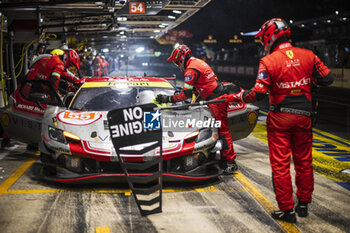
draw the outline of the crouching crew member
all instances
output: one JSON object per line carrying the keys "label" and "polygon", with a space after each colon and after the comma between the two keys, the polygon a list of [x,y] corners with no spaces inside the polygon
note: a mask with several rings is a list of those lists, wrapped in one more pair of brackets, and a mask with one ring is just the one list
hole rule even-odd
{"label": "crouching crew member", "polygon": [[66,70],[73,65],[79,71],[79,57],[76,51],[70,49],[65,51],[64,51],[64,54],[62,50],[63,55],[59,55],[55,53],[52,54],[53,56],[44,57],[35,63],[30,70],[27,75],[27,80],[39,80],[50,81],[52,85],[57,92],[59,89],[59,83],[61,78],[73,84],[80,85],[81,80]]}

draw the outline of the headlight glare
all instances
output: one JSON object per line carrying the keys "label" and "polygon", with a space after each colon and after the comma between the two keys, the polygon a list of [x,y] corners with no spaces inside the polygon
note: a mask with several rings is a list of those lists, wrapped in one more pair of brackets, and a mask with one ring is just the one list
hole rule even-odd
{"label": "headlight glare", "polygon": [[80,137],[72,133],[65,131],[63,131],[63,133],[64,137],[68,140],[66,141],[73,143],[77,143],[81,140]]}

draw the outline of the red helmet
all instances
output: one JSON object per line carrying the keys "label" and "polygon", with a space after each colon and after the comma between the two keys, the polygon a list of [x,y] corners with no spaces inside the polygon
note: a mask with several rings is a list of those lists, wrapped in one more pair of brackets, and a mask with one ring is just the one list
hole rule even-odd
{"label": "red helmet", "polygon": [[72,49],[65,50],[65,51],[63,59],[64,64],[66,68],[73,66],[79,69],[79,57],[78,53],[74,50]]}
{"label": "red helmet", "polygon": [[262,45],[264,46],[265,50],[268,54],[271,52],[270,50],[274,42],[279,38],[285,35],[289,38],[291,33],[290,29],[286,22],[280,18],[274,18],[267,21],[261,26],[260,31],[256,34],[255,38],[259,37],[261,40]]}
{"label": "red helmet", "polygon": [[180,69],[182,71],[186,70],[185,69],[185,64],[186,58],[191,56],[192,54],[191,50],[190,49],[187,45],[180,45],[174,49],[171,54],[167,61],[173,61],[175,65],[177,65]]}

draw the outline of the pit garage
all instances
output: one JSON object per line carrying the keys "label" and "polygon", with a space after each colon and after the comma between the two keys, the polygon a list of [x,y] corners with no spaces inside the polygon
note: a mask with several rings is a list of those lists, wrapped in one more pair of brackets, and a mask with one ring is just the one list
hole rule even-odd
{"label": "pit garage", "polygon": [[[275,1],[253,1],[248,3],[233,1],[205,0],[181,1],[173,0],[153,1],[147,0],[107,1],[33,1],[0,1],[1,17],[1,126],[2,140],[0,154],[0,232],[87,232],[96,233],[125,232],[348,232],[350,227],[350,110],[348,94],[350,86],[349,23],[350,12],[343,0],[337,3],[311,1],[302,9],[292,1],[276,5]],[[221,80],[247,90],[254,86],[260,58],[265,55],[262,46],[253,38],[258,29],[266,20],[277,16],[285,19],[291,27],[293,45],[313,50],[331,70],[336,79],[331,86],[319,88],[312,96],[318,113],[313,130],[313,146],[312,153],[315,184],[308,217],[298,217],[296,224],[273,219],[270,213],[278,209],[272,180],[266,124],[269,107],[268,97],[252,104],[231,105],[229,109],[228,118],[239,170],[230,175],[223,174],[219,167],[221,143],[215,130],[215,119],[210,118],[209,101],[185,101],[178,105],[157,106],[151,103],[158,93],[174,93],[184,87],[184,74],[171,62],[166,61],[177,44],[188,44],[193,55],[206,61]],[[73,94],[62,97],[62,92],[49,102],[46,96],[50,89],[41,88],[39,94],[29,96],[33,100],[23,98],[26,78],[41,45],[49,55],[55,49],[76,51],[81,61],[103,57],[109,62],[105,76],[92,66],[90,76],[82,62],[79,71],[72,69],[72,73],[85,80]],[[145,127],[146,121],[151,124],[158,115],[144,116],[145,112],[162,115],[162,127],[142,131],[137,138],[128,134],[137,130],[138,121]],[[295,199],[295,172],[293,161],[290,168]],[[246,14],[256,14],[256,19],[243,20]],[[135,154],[142,154],[142,160],[136,159]],[[53,160],[45,156],[54,153]],[[151,138],[158,143],[149,144]]]}

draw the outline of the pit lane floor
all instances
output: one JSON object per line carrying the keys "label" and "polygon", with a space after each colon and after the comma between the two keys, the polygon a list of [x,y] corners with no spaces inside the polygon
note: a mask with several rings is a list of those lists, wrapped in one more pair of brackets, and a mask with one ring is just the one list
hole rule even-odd
{"label": "pit lane floor", "polygon": [[0,233],[25,232],[61,232],[70,233],[87,232],[91,233],[114,232],[349,232],[350,226],[350,191],[330,178],[315,172],[315,190],[313,196],[313,202],[309,207],[310,215],[306,218],[298,218],[297,224],[291,224],[273,220],[268,213],[277,207],[273,191],[266,139],[266,134],[264,130],[264,114],[253,134],[247,138],[234,143],[238,156],[239,172],[231,176],[224,176],[217,180],[209,183],[188,185],[166,184],[163,190],[163,212],[145,217],[141,217],[128,187],[124,185],[63,186],[41,182],[36,179],[33,172],[37,166],[38,152],[27,152],[24,144],[19,144],[14,150],[0,151]]}

